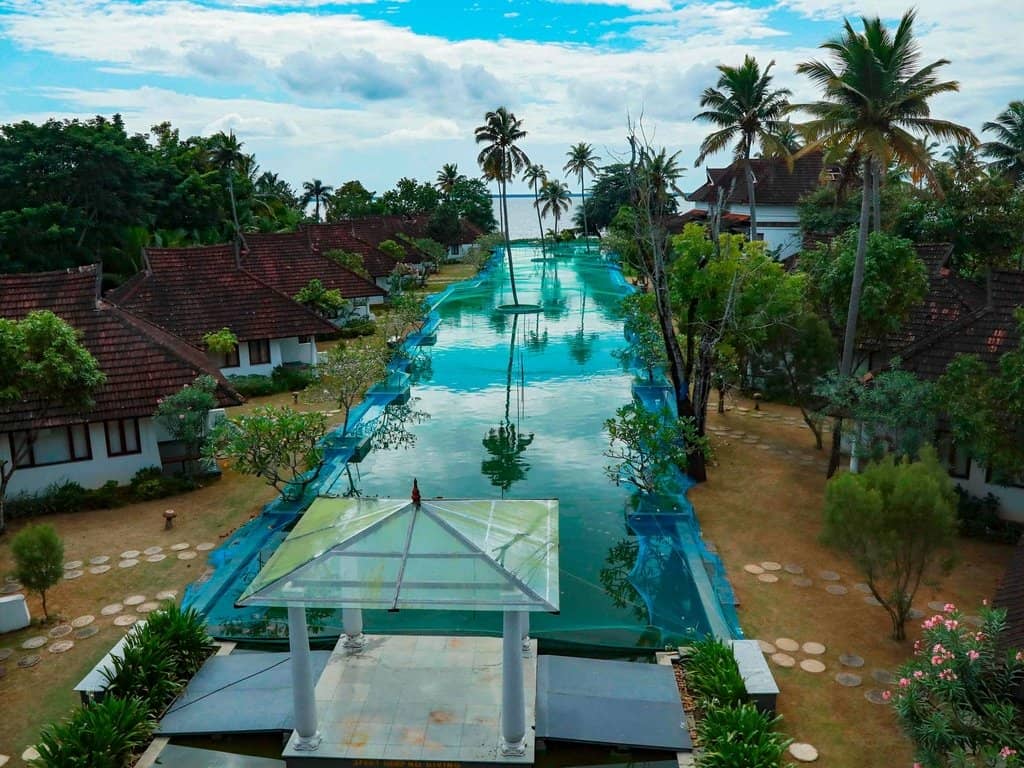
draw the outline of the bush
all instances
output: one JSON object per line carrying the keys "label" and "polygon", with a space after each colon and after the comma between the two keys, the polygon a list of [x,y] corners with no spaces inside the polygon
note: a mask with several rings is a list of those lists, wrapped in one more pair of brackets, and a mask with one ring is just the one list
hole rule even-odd
{"label": "bush", "polygon": [[343,326],[339,330],[339,336],[344,339],[349,339],[364,336],[372,336],[376,331],[376,324],[373,320],[367,319],[357,319],[350,322]]}
{"label": "bush", "polygon": [[747,702],[747,694],[743,679],[739,672],[731,647],[710,635],[691,644],[691,651],[686,660],[687,684],[693,694],[710,705],[716,704],[730,706],[739,705]]}
{"label": "bush", "polygon": [[775,728],[782,721],[780,716],[772,716],[757,709],[755,705],[749,703],[736,706],[726,706],[714,705],[707,709],[698,725],[698,734],[703,750],[696,763],[703,768],[779,768],[790,741]]}
{"label": "bush", "polygon": [[236,390],[245,397],[256,397],[303,390],[308,387],[315,376],[309,367],[278,366],[273,369],[270,376],[256,375],[230,376],[229,381]]}
{"label": "bush", "polygon": [[71,766],[88,766],[92,768],[123,768],[134,764],[134,757],[145,749],[156,724],[143,700],[136,698],[124,699],[109,697],[75,711],[69,719],[59,724],[44,727],[37,746],[40,756],[36,764],[48,768],[67,768]]}
{"label": "bush", "polygon": [[15,563],[14,577],[26,587],[40,594],[44,618],[48,619],[46,592],[60,581],[63,575],[64,549],[63,542],[51,525],[38,525],[24,528],[16,535],[11,543],[11,550]]}
{"label": "bush", "polygon": [[960,535],[970,538],[976,538],[1001,543],[1016,544],[1024,533],[1024,525],[1003,519],[999,514],[1000,502],[991,492],[982,498],[973,495],[957,486],[957,516]]}

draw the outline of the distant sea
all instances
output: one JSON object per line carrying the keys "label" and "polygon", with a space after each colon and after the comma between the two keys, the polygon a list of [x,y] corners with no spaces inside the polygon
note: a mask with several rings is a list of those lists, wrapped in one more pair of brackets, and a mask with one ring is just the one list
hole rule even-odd
{"label": "distant sea", "polygon": [[[509,223],[510,239],[535,238],[539,236],[536,211],[533,204],[534,200],[532,195],[526,196],[509,195],[508,200]],[[559,224],[560,229],[573,226],[573,218],[579,200],[579,196],[572,196],[570,209],[560,217]],[[494,196],[493,203],[495,221],[500,220],[499,213],[500,199]],[[543,222],[545,231],[554,227],[554,218],[549,215]]]}

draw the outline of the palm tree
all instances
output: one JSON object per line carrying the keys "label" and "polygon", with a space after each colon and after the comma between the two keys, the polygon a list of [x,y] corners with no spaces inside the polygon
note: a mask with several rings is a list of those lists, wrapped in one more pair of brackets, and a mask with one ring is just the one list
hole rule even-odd
{"label": "palm tree", "polygon": [[539,189],[543,184],[547,182],[547,172],[543,165],[537,164],[531,164],[524,170],[524,180],[528,183],[534,194],[534,206],[537,212],[538,226],[540,231],[542,244],[542,256],[546,255],[546,245],[541,215],[539,200]]}
{"label": "palm tree", "polygon": [[1024,101],[1016,100],[1011,102],[1006,110],[999,114],[994,122],[985,122],[982,127],[982,132],[995,134],[996,140],[983,143],[980,148],[982,154],[991,159],[990,168],[1008,177],[1015,183],[1020,183],[1024,178]]}
{"label": "palm tree", "polygon": [[704,89],[699,106],[707,108],[693,119],[711,123],[719,128],[704,139],[695,163],[697,167],[710,155],[722,150],[735,141],[734,160],[743,163],[746,178],[750,213],[750,240],[757,240],[755,189],[755,179],[750,159],[755,141],[760,140],[762,147],[769,149],[767,154],[788,156],[776,137],[781,130],[790,106],[788,98],[792,93],[787,89],[771,89],[773,60],[763,71],[755,58],[747,55],[739,68],[720,64],[717,87]]}
{"label": "palm tree", "polygon": [[762,140],[761,145],[762,155],[770,157],[779,157],[786,158],[798,152],[802,145],[802,138],[798,130],[790,121],[787,120],[779,123],[766,142]]}
{"label": "palm tree", "polygon": [[584,175],[587,171],[592,175],[596,175],[597,169],[596,162],[601,159],[594,151],[591,144],[581,142],[572,146],[567,153],[568,160],[563,168],[564,172],[578,176],[581,192],[581,206],[583,214],[584,234],[586,241],[587,252],[590,252],[589,231],[586,217]]}
{"label": "palm tree", "polygon": [[498,180],[503,220],[502,225],[512,293],[514,304],[519,305],[513,267],[508,222],[507,193],[507,182],[531,163],[528,156],[515,144],[527,135],[520,120],[503,106],[485,114],[485,123],[475,129],[475,143],[484,145],[477,158],[478,162],[485,174],[489,174]]}
{"label": "palm tree", "polygon": [[541,185],[538,203],[542,203],[541,214],[545,219],[550,213],[554,218],[554,234],[556,242],[558,238],[558,228],[560,217],[571,207],[571,197],[567,186],[559,180],[550,180]]}
{"label": "palm tree", "polygon": [[[802,63],[796,69],[824,91],[824,99],[797,107],[813,116],[802,129],[809,142],[803,153],[824,146],[858,159],[862,167],[862,199],[858,240],[840,370],[841,375],[848,376],[852,373],[860,299],[863,287],[870,210],[877,177],[894,159],[910,169],[923,168],[929,181],[934,178],[926,156],[925,138],[977,144],[974,134],[964,126],[930,117],[929,99],[938,94],[957,91],[960,87],[956,81],[939,81],[936,71],[949,62],[943,58],[919,68],[920,50],[913,36],[914,11],[907,11],[893,34],[878,18],[862,18],[863,32],[859,34],[846,20],[842,34],[820,46],[831,54],[832,64],[815,60]],[[837,468],[841,423],[834,431],[830,475]]]}
{"label": "palm tree", "polygon": [[320,179],[314,179],[311,181],[303,183],[303,194],[300,200],[300,205],[304,210],[310,202],[315,202],[315,220],[320,223],[320,210],[321,202],[326,200],[327,196],[334,190],[333,186],[323,184]]}
{"label": "palm tree", "polygon": [[980,164],[977,151],[973,146],[961,143],[947,147],[944,157],[950,168],[954,181],[959,184],[966,185],[978,177],[980,169]]}
{"label": "palm tree", "polygon": [[232,214],[232,219],[236,233],[241,235],[234,189],[234,175],[252,164],[253,157],[242,153],[243,142],[239,142],[232,131],[226,134],[222,131],[211,137],[209,144],[208,156],[211,163],[226,175]]}
{"label": "palm tree", "polygon": [[447,201],[450,198],[455,188],[458,184],[467,178],[459,172],[457,164],[451,163],[445,163],[438,173],[435,182],[435,187]]}

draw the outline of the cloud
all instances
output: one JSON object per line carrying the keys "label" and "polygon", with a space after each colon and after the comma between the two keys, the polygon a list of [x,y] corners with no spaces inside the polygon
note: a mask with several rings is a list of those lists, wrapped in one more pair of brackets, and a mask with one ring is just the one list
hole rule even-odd
{"label": "cloud", "polygon": [[592,5],[622,7],[637,11],[658,11],[671,10],[673,4],[668,0],[547,0],[550,2],[558,4],[573,5]]}

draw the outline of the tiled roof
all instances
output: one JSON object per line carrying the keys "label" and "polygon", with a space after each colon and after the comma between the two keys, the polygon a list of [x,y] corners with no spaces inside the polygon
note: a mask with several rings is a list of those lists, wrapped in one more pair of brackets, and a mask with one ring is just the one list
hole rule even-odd
{"label": "tiled roof", "polygon": [[108,295],[108,299],[134,314],[162,327],[198,347],[203,345],[202,337],[209,332],[228,327],[240,341],[333,333],[336,329],[324,320],[238,265],[233,244],[188,248],[149,248],[145,250],[147,268]]}
{"label": "tiled roof", "polygon": [[331,250],[343,250],[361,255],[367,272],[375,279],[391,275],[398,262],[382,252],[373,245],[355,236],[351,221],[335,223],[303,224],[301,231],[308,236],[311,247],[314,252],[324,253]]}
{"label": "tiled roof", "polygon": [[[680,233],[685,225],[692,222],[705,223],[708,219],[708,211],[703,209],[692,209],[684,213],[667,216],[664,221],[667,231],[671,233]],[[725,212],[720,219],[725,230],[731,232],[746,232],[749,228],[750,218],[748,214]]]}
{"label": "tiled roof", "polygon": [[211,364],[203,352],[164,330],[98,299],[98,268],[92,266],[64,271],[0,276],[0,316],[19,320],[33,310],[50,310],[81,332],[83,342],[108,378],[94,396],[94,407],[86,414],[57,410],[48,414],[44,422],[36,421],[39,403],[26,402],[0,411],[0,432],[34,426],[51,426],[82,421],[151,416],[160,399],[176,392],[202,374],[213,375],[219,382],[217,396],[221,405],[237,405],[243,400]]}
{"label": "tiled roof", "polygon": [[343,297],[349,299],[384,295],[384,291],[376,285],[318,252],[312,251],[306,234],[299,232],[282,234],[246,234],[245,239],[247,250],[243,250],[242,265],[246,270],[285,295],[294,296],[313,279],[319,279],[328,290],[338,289]]}
{"label": "tiled roof", "polygon": [[[792,171],[783,159],[751,159],[756,182],[755,193],[757,205],[795,205],[802,197],[820,186],[823,162],[821,153],[813,152],[794,161]],[[742,163],[736,162],[726,168],[708,168],[707,181],[695,191],[686,196],[687,200],[695,202],[716,203],[719,188],[725,188],[727,195],[726,203],[749,205],[747,185]]]}
{"label": "tiled roof", "polygon": [[993,600],[993,607],[1005,609],[1007,627],[1001,639],[1007,648],[1015,650],[1024,649],[1024,546],[1017,546],[1013,555],[1007,566]]}

